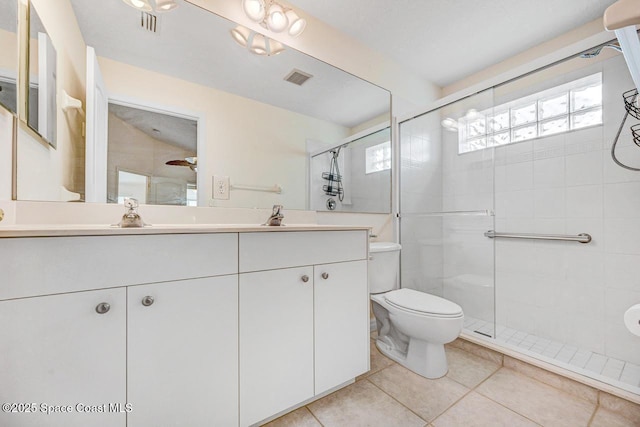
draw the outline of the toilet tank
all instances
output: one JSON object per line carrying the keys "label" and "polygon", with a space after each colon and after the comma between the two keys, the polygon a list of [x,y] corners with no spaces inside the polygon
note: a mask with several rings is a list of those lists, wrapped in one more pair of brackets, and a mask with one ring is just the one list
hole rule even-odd
{"label": "toilet tank", "polygon": [[393,242],[372,242],[370,245],[370,257],[368,265],[368,270],[369,292],[373,294],[385,292],[398,288],[397,281],[397,275],[399,267],[399,260],[401,245]]}

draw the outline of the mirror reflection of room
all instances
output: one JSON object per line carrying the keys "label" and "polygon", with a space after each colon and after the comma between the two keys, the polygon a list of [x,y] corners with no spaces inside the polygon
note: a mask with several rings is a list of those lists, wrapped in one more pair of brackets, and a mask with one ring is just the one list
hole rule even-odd
{"label": "mirror reflection of room", "polygon": [[197,186],[197,121],[177,116],[133,107],[109,103],[108,132],[107,199],[109,203],[123,203],[126,197],[136,198],[141,204],[180,205],[195,205]]}
{"label": "mirror reflection of room", "polygon": [[17,113],[17,84],[16,86],[18,64],[17,9],[17,2],[13,0],[0,0],[0,48],[2,52],[0,55],[0,105],[14,113]]}
{"label": "mirror reflection of room", "polygon": [[[147,203],[217,207],[269,208],[276,203],[291,209],[309,209],[308,162],[308,142],[314,140],[316,149],[330,146],[389,120],[390,96],[388,91],[284,45],[277,55],[260,55],[238,45],[232,35],[238,25],[183,0],[176,0],[177,7],[164,13],[142,12],[121,1],[95,2],[69,0],[70,7],[53,8],[53,3],[42,0],[29,0],[51,37],[57,53],[58,100],[62,103],[63,91],[82,101],[82,111],[68,111],[58,105],[57,153],[44,149],[23,135],[19,135],[17,193],[20,200],[80,201],[117,203],[117,170],[150,176]],[[145,147],[120,156],[125,164],[115,165],[112,158],[129,140],[114,141],[113,114],[108,114],[114,104],[125,104],[197,118],[199,135],[196,147],[180,151],[166,148],[166,156],[153,155],[154,161],[147,159]],[[228,183],[228,192],[222,196],[214,192],[214,176]],[[158,139],[151,129],[144,137]],[[299,74],[309,78],[303,82],[295,79]],[[69,197],[63,190],[75,193]]]}
{"label": "mirror reflection of room", "polygon": [[57,52],[35,8],[31,8],[29,15],[29,30],[30,34],[29,53],[29,79],[27,113],[29,127],[34,130],[50,144],[56,148],[57,120]]}

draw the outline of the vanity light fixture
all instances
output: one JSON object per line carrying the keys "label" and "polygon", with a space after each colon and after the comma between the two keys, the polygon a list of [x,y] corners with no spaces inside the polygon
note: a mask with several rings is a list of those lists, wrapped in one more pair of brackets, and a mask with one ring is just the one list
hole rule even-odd
{"label": "vanity light fixture", "polygon": [[[154,10],[149,0],[123,0],[124,3],[134,8],[143,12],[153,12]],[[164,12],[172,10],[176,8],[179,4],[174,0],[155,0],[155,12]]]}
{"label": "vanity light fixture", "polygon": [[178,7],[178,5],[175,0],[156,0],[156,12],[164,12],[172,10]]}
{"label": "vanity light fixture", "polygon": [[292,9],[286,8],[273,0],[242,0],[242,4],[243,10],[246,16],[253,21],[258,23],[271,31],[278,33],[288,30],[288,34],[293,37],[299,36],[304,30],[306,26],[306,20],[302,18]]}
{"label": "vanity light fixture", "polygon": [[234,40],[241,46],[246,48],[251,52],[257,55],[264,56],[274,56],[281,53],[285,50],[283,45],[279,42],[271,39],[263,35],[250,30],[242,26],[238,26],[230,31],[230,32]]}

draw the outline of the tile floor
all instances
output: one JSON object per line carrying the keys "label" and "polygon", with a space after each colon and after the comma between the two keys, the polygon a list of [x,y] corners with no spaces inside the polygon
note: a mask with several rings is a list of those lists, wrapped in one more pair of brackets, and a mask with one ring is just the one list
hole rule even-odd
{"label": "tile floor", "polygon": [[[587,376],[640,395],[640,366],[629,362],[612,358],[567,344],[546,339],[499,325],[495,328],[496,340],[523,353]],[[464,328],[467,333],[474,334],[480,338],[486,336],[491,337],[494,333],[494,327],[493,323],[465,316]]]}
{"label": "tile floor", "polygon": [[360,426],[401,427],[464,427],[485,426],[490,427],[545,426],[576,427],[580,426],[601,427],[623,427],[640,426],[640,413],[635,407],[630,411],[614,412],[596,403],[597,399],[583,399],[536,380],[489,358],[483,358],[453,346],[448,346],[449,372],[445,377],[435,380],[428,380],[411,372],[379,353],[372,338],[371,345],[371,371],[357,378],[355,383],[294,411],[269,423],[267,427],[356,427]]}

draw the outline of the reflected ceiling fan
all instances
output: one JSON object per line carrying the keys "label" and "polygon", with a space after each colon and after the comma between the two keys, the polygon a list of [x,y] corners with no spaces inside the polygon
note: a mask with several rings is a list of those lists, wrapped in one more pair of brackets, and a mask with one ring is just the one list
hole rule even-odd
{"label": "reflected ceiling fan", "polygon": [[168,161],[165,163],[166,165],[177,166],[186,166],[188,167],[195,172],[197,172],[197,156],[193,156],[195,157],[186,157],[185,159],[181,160],[172,160]]}

